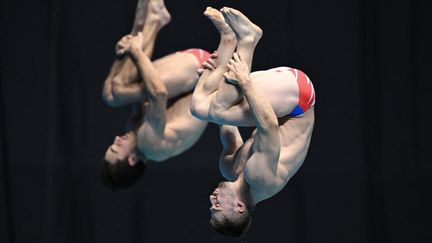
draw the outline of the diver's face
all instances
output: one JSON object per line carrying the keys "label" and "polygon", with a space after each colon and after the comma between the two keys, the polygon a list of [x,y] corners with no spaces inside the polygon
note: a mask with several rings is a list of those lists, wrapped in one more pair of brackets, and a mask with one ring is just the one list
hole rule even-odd
{"label": "diver's face", "polygon": [[236,197],[234,188],[232,188],[231,182],[221,182],[218,186],[213,192],[210,196],[210,201],[211,205],[210,210],[212,219],[216,219],[226,217],[233,213],[235,202]]}
{"label": "diver's face", "polygon": [[135,150],[136,146],[136,135],[132,132],[131,131],[121,136],[116,136],[114,140],[112,145],[109,146],[105,154],[105,159],[110,162],[115,163],[115,161],[122,161],[129,157]]}

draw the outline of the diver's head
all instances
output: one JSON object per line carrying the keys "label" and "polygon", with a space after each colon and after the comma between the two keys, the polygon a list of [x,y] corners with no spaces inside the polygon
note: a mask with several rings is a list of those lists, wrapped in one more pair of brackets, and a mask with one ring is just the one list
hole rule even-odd
{"label": "diver's head", "polygon": [[102,161],[101,177],[104,185],[111,189],[124,189],[136,183],[143,173],[146,167],[146,159],[144,155],[137,150],[136,134],[131,131],[121,136],[116,136],[112,145],[109,146]]}
{"label": "diver's head", "polygon": [[210,196],[211,207],[210,208],[211,214],[210,225],[217,232],[227,236],[235,237],[239,237],[245,234],[251,223],[251,215],[254,207],[250,203],[248,197],[241,195],[240,191],[235,187],[233,182],[225,182],[220,183],[218,186]]}

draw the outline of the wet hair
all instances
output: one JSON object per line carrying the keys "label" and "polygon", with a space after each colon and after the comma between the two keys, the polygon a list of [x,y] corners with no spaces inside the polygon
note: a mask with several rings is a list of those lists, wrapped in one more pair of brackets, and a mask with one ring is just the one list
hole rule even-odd
{"label": "wet hair", "polygon": [[119,161],[113,164],[109,162],[104,158],[102,160],[101,177],[103,184],[108,188],[112,190],[125,189],[135,184],[143,174],[147,166],[143,160],[139,160],[134,166],[129,165],[127,157],[125,160]]}
{"label": "wet hair", "polygon": [[210,222],[210,226],[217,232],[221,234],[226,236],[239,238],[240,237],[244,236],[251,224],[252,218],[253,207],[249,206],[246,206],[246,210],[237,218],[233,220],[225,217],[224,216],[221,220],[217,219],[211,219]]}

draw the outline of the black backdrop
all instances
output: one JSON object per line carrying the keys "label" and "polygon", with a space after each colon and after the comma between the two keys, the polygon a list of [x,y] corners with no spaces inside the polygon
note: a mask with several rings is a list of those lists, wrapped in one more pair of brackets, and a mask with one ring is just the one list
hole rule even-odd
{"label": "black backdrop", "polygon": [[[221,1],[167,0],[166,4],[172,15],[172,23],[161,32],[156,45],[155,58],[188,47],[199,47],[214,51],[218,43],[218,34],[202,13],[206,5],[221,7],[225,5],[239,8],[265,31],[256,52],[253,70],[285,65],[300,68],[308,74],[314,82],[317,93],[316,124],[309,154],[303,166],[282,192],[258,205],[251,229],[244,242],[264,242],[339,243],[351,242],[391,243],[431,242],[431,183],[432,167],[428,149],[432,118],[430,110],[431,77],[427,74],[432,68],[431,1],[337,0]],[[129,108],[111,109],[104,105],[100,97],[102,83],[114,58],[114,43],[131,29],[136,1],[102,0],[46,1],[6,0],[2,2],[0,114],[0,242],[239,242],[216,235],[208,226],[209,212],[208,195],[221,179],[217,169],[218,155],[221,149],[216,126],[210,125],[200,141],[189,151],[164,163],[152,164],[137,186],[125,192],[111,192],[102,187],[98,175],[101,156],[114,135],[122,131]]]}

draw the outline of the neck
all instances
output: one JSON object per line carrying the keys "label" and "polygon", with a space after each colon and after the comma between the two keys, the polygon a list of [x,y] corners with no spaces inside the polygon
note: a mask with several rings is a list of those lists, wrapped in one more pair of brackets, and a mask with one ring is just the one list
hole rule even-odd
{"label": "neck", "polygon": [[235,189],[236,187],[237,192],[241,199],[242,200],[247,203],[252,205],[254,207],[256,204],[256,202],[253,197],[252,193],[251,193],[249,184],[244,180],[244,176],[242,172],[238,177],[236,181],[233,182]]}

